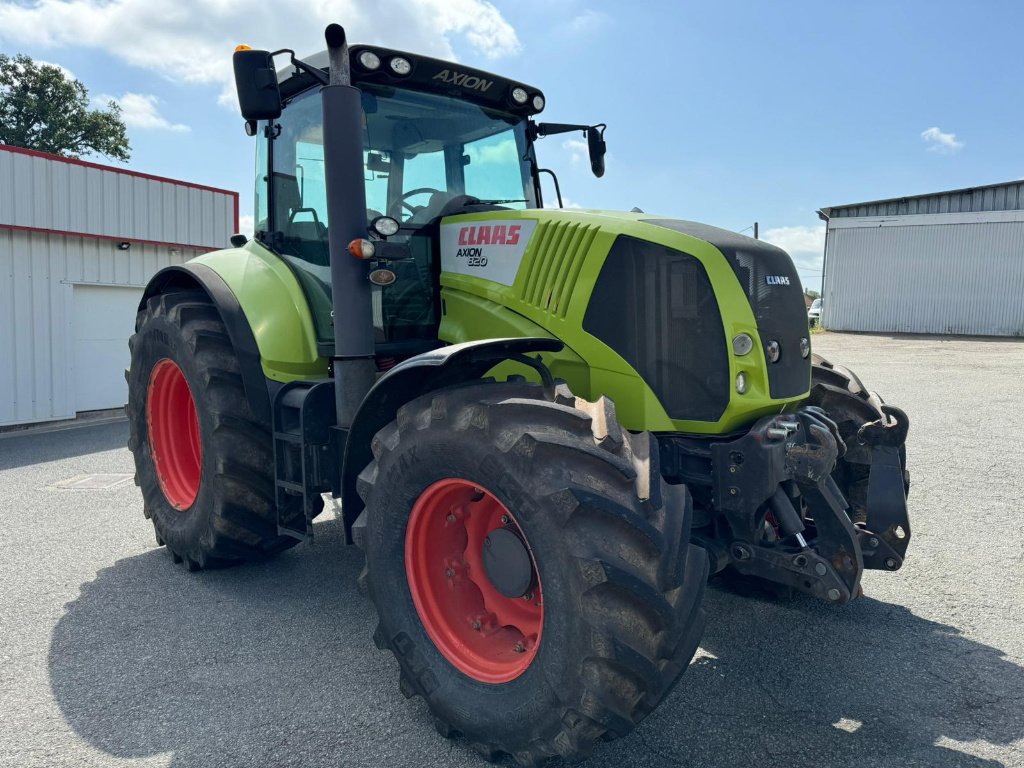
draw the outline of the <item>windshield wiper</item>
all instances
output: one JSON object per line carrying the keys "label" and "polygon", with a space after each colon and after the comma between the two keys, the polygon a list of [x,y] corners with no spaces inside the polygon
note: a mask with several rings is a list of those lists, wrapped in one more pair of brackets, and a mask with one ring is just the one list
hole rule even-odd
{"label": "windshield wiper", "polygon": [[510,203],[525,202],[529,202],[525,199],[495,199],[485,200],[477,199],[476,203],[472,204],[489,204],[493,205]]}

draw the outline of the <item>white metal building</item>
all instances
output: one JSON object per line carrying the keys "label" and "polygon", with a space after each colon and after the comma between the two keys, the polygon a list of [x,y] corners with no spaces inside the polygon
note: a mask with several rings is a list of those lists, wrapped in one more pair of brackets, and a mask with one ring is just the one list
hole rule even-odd
{"label": "white metal building", "polygon": [[127,391],[123,373],[129,362],[127,339],[133,331],[137,306],[146,283],[158,269],[225,246],[238,227],[238,193],[13,147],[0,145],[0,426],[70,418],[80,412],[120,407],[127,401]]}
{"label": "white metal building", "polygon": [[835,330],[1009,336],[1024,336],[1024,180],[1006,183],[881,201],[824,208],[818,214],[827,222],[824,269],[822,326]]}

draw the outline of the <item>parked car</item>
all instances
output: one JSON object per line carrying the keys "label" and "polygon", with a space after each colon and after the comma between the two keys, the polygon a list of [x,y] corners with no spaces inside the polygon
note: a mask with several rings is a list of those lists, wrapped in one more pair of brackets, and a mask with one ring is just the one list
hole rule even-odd
{"label": "parked car", "polygon": [[815,327],[820,321],[822,305],[822,298],[815,298],[808,309],[808,323],[809,327]]}

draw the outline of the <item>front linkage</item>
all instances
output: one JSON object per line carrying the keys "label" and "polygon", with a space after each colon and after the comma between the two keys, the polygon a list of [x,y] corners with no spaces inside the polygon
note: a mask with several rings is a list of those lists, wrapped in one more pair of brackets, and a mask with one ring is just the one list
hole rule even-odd
{"label": "front linkage", "polygon": [[[797,589],[831,602],[843,604],[861,595],[860,581],[864,568],[894,571],[902,566],[910,537],[902,453],[910,421],[900,409],[881,405],[882,418],[861,424],[854,434],[844,439],[839,425],[822,407],[808,404],[794,412],[761,418],[745,435],[729,441],[703,443],[679,436],[662,436],[662,468],[684,476],[687,483],[696,484],[703,480],[706,523],[693,538],[710,552],[714,571],[732,566],[737,572]],[[864,496],[863,503],[850,505],[837,479],[853,494]],[[865,474],[866,482],[849,483],[848,478]]]}

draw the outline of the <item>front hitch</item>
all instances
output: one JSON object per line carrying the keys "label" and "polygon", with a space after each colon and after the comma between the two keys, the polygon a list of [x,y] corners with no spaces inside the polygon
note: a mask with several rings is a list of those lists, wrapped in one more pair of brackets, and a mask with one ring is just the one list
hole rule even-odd
{"label": "front hitch", "polygon": [[911,537],[906,494],[906,477],[901,454],[909,429],[909,418],[900,408],[882,404],[881,409],[886,418],[865,424],[857,432],[858,441],[869,448],[871,457],[867,493],[867,519],[861,537],[866,568],[894,571],[902,566]]}
{"label": "front hitch", "polygon": [[[793,413],[763,418],[741,439],[712,445],[715,505],[725,514],[731,540],[729,551],[733,566],[741,573],[784,584],[831,602],[845,603],[860,595],[860,579],[865,565],[857,531],[847,512],[848,505],[831,474],[838,458],[845,453],[845,445],[834,422],[820,408],[804,407]],[[775,540],[765,541],[766,530]]]}
{"label": "front hitch", "polygon": [[[843,434],[830,412],[818,406],[805,406],[792,413],[765,417],[740,439],[711,445],[714,505],[725,517],[716,535],[728,543],[723,559],[740,573],[779,583],[835,603],[846,603],[862,594],[860,583],[864,569],[897,570],[901,567],[911,538],[906,499],[907,487],[902,455],[910,421],[902,410],[882,404],[882,417]],[[868,513],[857,515],[836,481],[837,463],[851,463],[868,466],[866,489],[854,489],[864,496],[857,508]]]}

